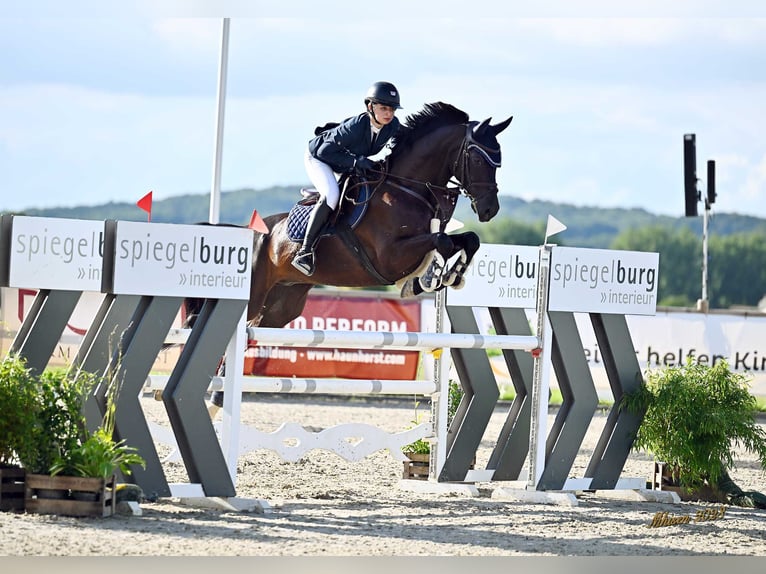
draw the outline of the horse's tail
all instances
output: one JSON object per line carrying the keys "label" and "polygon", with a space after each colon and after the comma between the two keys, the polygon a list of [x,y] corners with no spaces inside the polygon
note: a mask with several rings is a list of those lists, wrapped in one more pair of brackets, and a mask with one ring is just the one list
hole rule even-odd
{"label": "horse's tail", "polygon": [[[182,306],[182,323],[181,328],[186,329],[192,328],[201,310],[205,300],[204,298],[184,298]],[[161,350],[166,350],[175,347],[180,346],[180,343],[163,343]]]}

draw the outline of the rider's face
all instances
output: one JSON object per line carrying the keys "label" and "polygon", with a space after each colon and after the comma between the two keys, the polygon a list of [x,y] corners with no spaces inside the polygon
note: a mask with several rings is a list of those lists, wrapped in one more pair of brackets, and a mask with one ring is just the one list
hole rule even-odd
{"label": "rider's face", "polygon": [[389,124],[392,120],[396,110],[392,107],[387,105],[376,103],[368,103],[369,109],[374,113],[374,117],[381,126]]}

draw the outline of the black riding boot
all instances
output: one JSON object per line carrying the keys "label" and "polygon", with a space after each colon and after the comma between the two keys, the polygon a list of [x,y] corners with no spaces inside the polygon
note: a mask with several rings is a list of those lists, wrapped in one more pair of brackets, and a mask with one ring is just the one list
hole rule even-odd
{"label": "black riding boot", "polygon": [[295,256],[292,261],[292,265],[306,275],[311,276],[315,272],[314,249],[320,237],[322,231],[330,215],[334,211],[327,204],[325,198],[320,198],[313,210],[308,221],[307,228],[302,246]]}

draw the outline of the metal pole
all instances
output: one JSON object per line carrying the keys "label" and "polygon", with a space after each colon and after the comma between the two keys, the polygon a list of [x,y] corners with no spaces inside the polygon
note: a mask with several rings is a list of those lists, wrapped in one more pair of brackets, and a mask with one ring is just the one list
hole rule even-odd
{"label": "metal pole", "polygon": [[[436,439],[431,445],[429,465],[429,480],[437,482],[446,461],[447,451],[447,430],[448,424],[447,417],[449,396],[450,348],[439,347],[434,354],[434,380],[436,393],[432,394],[431,411],[431,421]],[[446,316],[446,301],[444,289],[436,292],[435,298],[436,308],[436,333],[446,333],[447,326],[445,322]]]}
{"label": "metal pole", "polygon": [[537,324],[536,335],[539,341],[539,347],[533,354],[534,358],[531,409],[528,476],[527,489],[536,489],[542,477],[545,467],[549,381],[551,365],[550,352],[552,341],[552,333],[548,313],[549,278],[552,246],[547,243],[540,247],[540,252],[536,310],[537,318]]}
{"label": "metal pole", "polygon": [[707,287],[708,263],[708,230],[709,210],[710,206],[706,198],[704,201],[705,206],[703,216],[703,224],[702,245],[703,249],[702,256],[702,288],[701,299],[698,300],[697,305],[697,310],[707,313],[709,307]]}
{"label": "metal pole", "polygon": [[214,165],[209,214],[209,223],[214,224],[220,223],[220,197],[221,163],[223,147],[224,116],[225,108],[229,29],[229,18],[223,18],[220,55],[217,100],[217,112]]}
{"label": "metal pole", "polygon": [[703,302],[707,303],[708,297],[707,286],[708,264],[708,234],[709,206],[707,201],[705,201],[705,208],[703,218],[703,249],[702,280],[702,296]]}

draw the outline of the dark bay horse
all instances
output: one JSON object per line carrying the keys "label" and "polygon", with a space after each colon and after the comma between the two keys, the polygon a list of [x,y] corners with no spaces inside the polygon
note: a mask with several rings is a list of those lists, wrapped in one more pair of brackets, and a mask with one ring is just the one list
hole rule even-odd
{"label": "dark bay horse", "polygon": [[496,125],[490,125],[491,117],[481,122],[470,121],[467,114],[451,105],[439,102],[425,105],[424,109],[408,117],[396,138],[390,155],[370,183],[372,191],[366,202],[366,212],[353,232],[356,240],[344,240],[340,233],[322,238],[316,249],[316,272],[308,278],[289,263],[301,244],[288,238],[286,212],[264,218],[269,234],[255,233],[252,278],[247,317],[249,326],[282,327],[302,314],[309,290],[316,285],[361,287],[396,284],[402,286],[402,297],[451,286],[460,288],[463,274],[479,246],[479,237],[473,232],[447,234],[446,228],[461,192],[470,198],[472,207],[481,223],[491,220],[499,209],[496,173],[501,157],[497,135],[510,124],[512,117]]}
{"label": "dark bay horse", "polygon": [[[487,222],[495,216],[499,208],[496,172],[500,165],[500,146],[496,136],[509,126],[513,117],[492,126],[490,117],[481,122],[471,121],[466,113],[448,104],[437,102],[408,117],[395,138],[391,153],[368,184],[369,193],[365,196],[366,211],[353,230],[340,224],[343,216],[335,223],[336,233],[322,238],[316,248],[316,272],[309,278],[290,264],[301,243],[290,238],[287,212],[263,218],[269,233],[255,232],[250,293],[247,314],[248,326],[283,327],[302,313],[309,292],[316,284],[343,287],[367,287],[397,284],[403,298],[448,287],[461,288],[467,266],[480,246],[479,237],[473,232],[447,233],[447,227],[461,193],[468,197],[480,222]],[[186,326],[192,325],[205,300],[186,299]],[[216,408],[223,405],[223,391],[215,391],[211,399]]]}
{"label": "dark bay horse", "polygon": [[[394,141],[391,153],[375,172],[364,200],[366,211],[353,230],[340,224],[343,216],[336,222],[336,233],[322,238],[316,249],[316,272],[308,278],[292,266],[290,262],[301,244],[290,237],[288,226],[289,214],[281,213],[264,218],[269,233],[255,232],[251,285],[247,316],[248,326],[283,327],[303,312],[309,290],[316,285],[363,287],[398,284],[404,297],[448,287],[462,287],[464,272],[481,243],[474,232],[447,233],[447,227],[461,193],[467,196],[480,222],[487,222],[495,216],[499,208],[496,172],[502,161],[497,135],[509,126],[512,117],[495,125],[490,125],[491,117],[481,122],[470,121],[467,114],[451,105],[439,102],[425,105],[424,109],[408,117]],[[187,326],[192,324],[204,300],[190,299],[185,302]],[[222,391],[213,393],[213,405],[222,406]]]}

